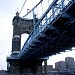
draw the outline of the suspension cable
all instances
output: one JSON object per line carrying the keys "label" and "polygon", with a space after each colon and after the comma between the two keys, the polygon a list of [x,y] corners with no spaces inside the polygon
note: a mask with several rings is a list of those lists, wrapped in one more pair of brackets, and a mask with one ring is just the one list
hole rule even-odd
{"label": "suspension cable", "polygon": [[20,11],[20,15],[24,7],[27,0],[25,0],[25,1]]}
{"label": "suspension cable", "polygon": [[27,14],[22,17],[25,17],[26,16],[34,10],[43,0],[41,0],[36,4],[38,5],[34,5],[36,6],[30,10]]}

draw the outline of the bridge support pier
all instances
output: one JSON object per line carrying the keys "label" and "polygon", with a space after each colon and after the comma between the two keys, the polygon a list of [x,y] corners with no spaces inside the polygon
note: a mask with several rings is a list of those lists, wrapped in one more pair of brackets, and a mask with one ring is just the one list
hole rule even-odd
{"label": "bridge support pier", "polygon": [[45,60],[44,63],[44,69],[45,75],[47,74],[47,60]]}
{"label": "bridge support pier", "polygon": [[10,65],[9,69],[10,67],[9,71],[9,75],[43,75],[42,70],[42,62],[44,61],[40,60],[19,60],[15,61],[10,61]]}

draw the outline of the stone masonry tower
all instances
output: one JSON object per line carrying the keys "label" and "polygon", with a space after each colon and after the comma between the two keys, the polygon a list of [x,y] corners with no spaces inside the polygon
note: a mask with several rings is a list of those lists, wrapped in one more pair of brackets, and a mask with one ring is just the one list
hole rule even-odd
{"label": "stone masonry tower", "polygon": [[19,17],[19,13],[17,11],[16,15],[13,20],[13,32],[12,45],[12,53],[18,53],[20,49],[21,45],[21,37],[20,26],[20,22],[21,18]]}
{"label": "stone masonry tower", "polygon": [[37,73],[41,73],[42,71],[42,64],[43,60],[38,59],[40,60],[34,59],[36,60],[32,59],[17,59],[16,57],[20,51],[21,43],[21,35],[24,33],[30,34],[34,27],[33,20],[34,19],[30,19],[24,18],[19,17],[19,13],[17,12],[15,17],[14,17],[12,22],[13,26],[13,30],[12,45],[12,51],[11,56],[7,58],[7,62],[8,66],[7,67],[9,74],[10,75],[34,75],[35,74],[40,75]]}
{"label": "stone masonry tower", "polygon": [[30,33],[32,30],[34,26],[33,25],[33,20],[31,18],[30,20],[23,18],[19,17],[19,15],[18,10],[15,17],[14,17],[12,22],[13,26],[13,32],[12,45],[12,55],[15,54],[19,53],[21,46],[21,35],[24,33],[30,34]]}

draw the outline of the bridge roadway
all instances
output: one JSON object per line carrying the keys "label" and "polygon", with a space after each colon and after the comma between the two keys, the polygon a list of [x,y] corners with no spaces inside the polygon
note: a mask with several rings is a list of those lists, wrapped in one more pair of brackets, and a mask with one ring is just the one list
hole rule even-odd
{"label": "bridge roadway", "polygon": [[[41,18],[37,23],[33,31],[30,35],[26,42],[25,43],[22,49],[18,55],[17,56],[18,59],[23,59],[21,58],[25,59],[38,58],[36,59],[45,57],[56,54],[57,53],[62,52],[74,46],[75,46],[75,9],[74,11],[75,7],[75,0],[68,0],[69,2],[68,4],[64,6],[62,10],[57,14],[58,15],[51,20],[53,21],[50,21],[51,16],[48,18],[47,18],[45,23],[41,25],[40,24],[44,18],[46,18],[47,15],[48,17],[49,12],[52,8],[53,5],[55,8],[58,0],[54,0],[52,4],[51,5],[44,14]],[[54,13],[56,12],[55,10]]]}

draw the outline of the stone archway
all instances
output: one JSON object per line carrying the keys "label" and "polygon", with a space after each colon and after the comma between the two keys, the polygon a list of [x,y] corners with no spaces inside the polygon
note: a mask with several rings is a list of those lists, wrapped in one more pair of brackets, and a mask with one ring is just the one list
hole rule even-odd
{"label": "stone archway", "polygon": [[30,34],[24,33],[21,35],[21,48],[22,50],[23,46],[29,35]]}
{"label": "stone archway", "polygon": [[21,47],[21,35],[24,33],[30,34],[34,27],[33,23],[33,19],[31,19],[23,18],[19,17],[19,13],[17,12],[15,17],[14,17],[12,22],[13,26],[13,32],[12,45],[12,53],[18,53],[20,51]]}

